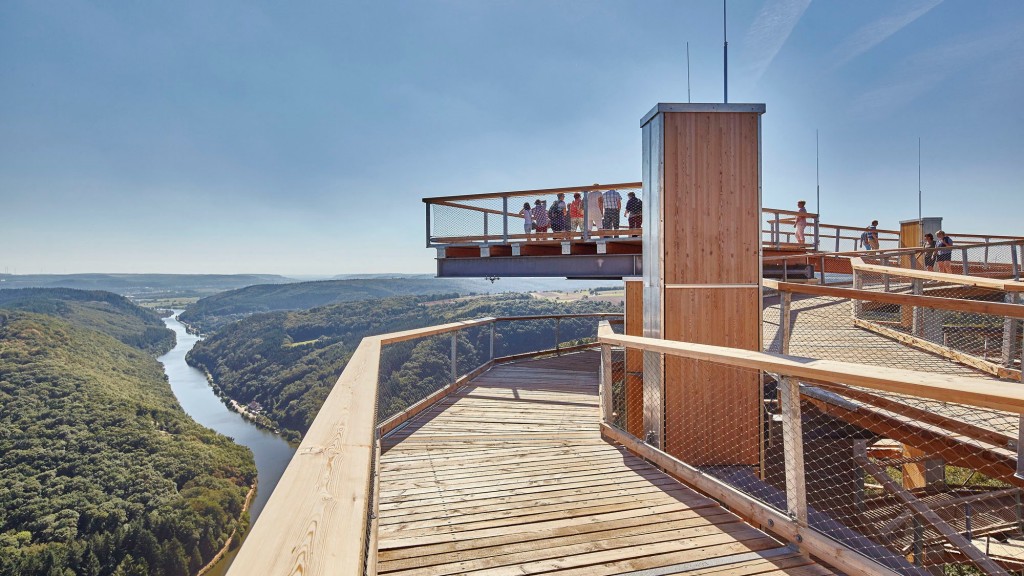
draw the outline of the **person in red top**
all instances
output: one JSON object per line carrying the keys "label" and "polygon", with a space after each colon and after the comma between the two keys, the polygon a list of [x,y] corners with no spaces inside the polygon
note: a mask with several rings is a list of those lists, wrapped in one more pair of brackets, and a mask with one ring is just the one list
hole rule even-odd
{"label": "person in red top", "polygon": [[582,197],[582,195],[578,192],[574,194],[574,198],[568,207],[570,222],[569,232],[574,232],[578,230],[581,232],[584,230],[584,207]]}

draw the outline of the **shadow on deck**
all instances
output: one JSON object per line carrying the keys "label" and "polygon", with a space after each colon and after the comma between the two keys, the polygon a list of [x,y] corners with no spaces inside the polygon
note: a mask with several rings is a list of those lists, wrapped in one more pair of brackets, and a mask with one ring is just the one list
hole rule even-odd
{"label": "shadow on deck", "polygon": [[497,366],[423,413],[382,441],[377,573],[406,575],[559,573],[564,574],[828,574],[832,573],[748,524],[710,498],[700,495],[636,456],[603,440],[599,431],[598,372],[599,354],[587,352]]}

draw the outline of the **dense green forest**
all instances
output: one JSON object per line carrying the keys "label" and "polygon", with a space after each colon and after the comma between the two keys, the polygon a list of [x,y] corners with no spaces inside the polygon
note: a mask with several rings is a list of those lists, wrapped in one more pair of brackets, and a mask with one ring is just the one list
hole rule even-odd
{"label": "dense green forest", "polygon": [[[425,275],[402,275],[397,277],[349,278],[325,281],[305,282],[282,285],[257,285],[221,293],[203,299],[189,306],[181,316],[182,321],[204,333],[210,333],[227,324],[255,313],[290,310],[302,310],[339,303],[402,296],[412,296],[445,293],[457,293],[461,295],[542,290],[566,290],[566,281],[562,279],[502,279],[495,283],[480,279],[440,279]],[[608,283],[596,281],[581,281],[570,284],[582,288],[590,288]]]}
{"label": "dense green forest", "polygon": [[[150,320],[145,311],[129,310],[117,317],[120,300],[108,298],[109,308],[95,305],[105,300],[99,294],[65,294],[63,305],[49,298],[20,299],[19,307],[54,312],[54,316],[0,309],[0,503],[0,575],[131,575],[182,576],[194,573],[216,553],[236,527],[248,521],[241,508],[256,472],[250,451],[195,423],[180,408],[158,362],[146,351],[164,347],[167,341],[146,336]],[[17,300],[1,290],[7,307]]]}
{"label": "dense green forest", "polygon": [[99,331],[129,345],[157,355],[161,354],[173,348],[175,341],[173,332],[167,329],[157,312],[137,306],[125,297],[102,291],[90,291],[61,288],[28,288],[11,290],[0,290],[0,308],[46,314],[64,319],[78,326]]}
{"label": "dense green forest", "polygon": [[[197,344],[188,355],[188,362],[209,372],[224,394],[242,403],[260,402],[271,425],[280,429],[285,438],[298,439],[307,429],[362,337],[485,316],[506,316],[596,312],[621,312],[621,308],[607,302],[582,301],[568,304],[536,299],[526,295],[506,295],[437,302],[441,296],[403,297],[344,303],[304,311],[260,313],[226,326]],[[388,346],[382,351],[380,417],[402,409],[448,381],[450,373],[450,336],[441,336]],[[496,356],[554,347],[554,320],[538,320],[526,322],[501,322],[496,328]],[[466,373],[489,356],[489,329],[473,329],[459,335],[459,373]],[[559,330],[563,343],[596,335],[596,319],[563,321]]]}

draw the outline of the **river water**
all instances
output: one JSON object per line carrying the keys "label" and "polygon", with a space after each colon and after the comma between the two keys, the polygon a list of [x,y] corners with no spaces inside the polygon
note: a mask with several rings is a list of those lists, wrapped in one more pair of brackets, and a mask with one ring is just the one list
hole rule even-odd
{"label": "river water", "polygon": [[[157,359],[163,364],[173,392],[185,411],[198,423],[230,437],[237,443],[248,447],[253,451],[258,477],[258,489],[250,507],[251,522],[255,522],[295,452],[295,448],[291,446],[279,436],[256,426],[227,408],[212,390],[203,372],[188,365],[185,361],[185,356],[200,338],[188,333],[184,325],[176,319],[180,311],[175,311],[174,315],[163,319],[166,326],[175,332],[177,340],[175,348]],[[224,561],[208,574],[212,575],[223,571],[230,562]]]}

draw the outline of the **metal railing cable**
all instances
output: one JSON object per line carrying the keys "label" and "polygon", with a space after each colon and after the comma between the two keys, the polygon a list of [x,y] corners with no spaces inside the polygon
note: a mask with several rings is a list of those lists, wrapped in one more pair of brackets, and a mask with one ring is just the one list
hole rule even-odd
{"label": "metal railing cable", "polygon": [[[1024,566],[1020,479],[1016,474],[1017,428],[1000,428],[1000,422],[1017,422],[1024,411],[1024,389],[989,378],[937,373],[856,362],[769,353],[602,333],[602,420],[606,435],[730,506],[737,513],[847,573],[927,574],[934,570],[1004,574]],[[796,348],[801,319],[795,315],[792,348]],[[852,322],[848,304],[844,323]],[[818,350],[829,351],[824,341]]]}

